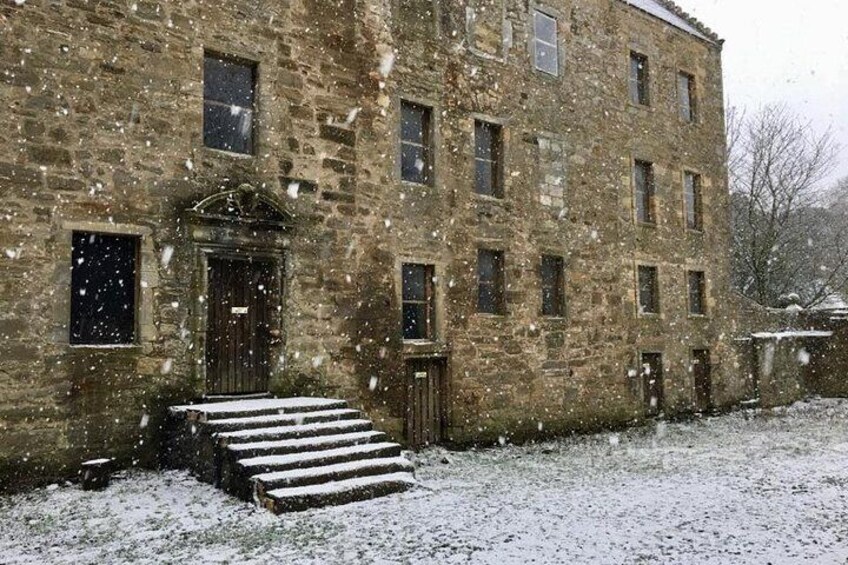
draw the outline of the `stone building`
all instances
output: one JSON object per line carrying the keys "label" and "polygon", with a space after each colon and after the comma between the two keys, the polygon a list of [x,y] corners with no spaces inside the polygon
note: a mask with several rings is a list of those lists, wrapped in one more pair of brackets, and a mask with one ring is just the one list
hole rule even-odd
{"label": "stone building", "polygon": [[165,407],[205,396],[264,392],[342,397],[365,410],[382,429],[408,444],[516,441],[736,403],[745,392],[731,338],[735,327],[728,273],[729,232],[720,39],[665,0],[243,0],[223,2],[28,0],[0,4],[0,102],[4,126],[0,132],[0,473],[5,486],[71,474],[86,457],[109,455],[128,463],[155,464]]}

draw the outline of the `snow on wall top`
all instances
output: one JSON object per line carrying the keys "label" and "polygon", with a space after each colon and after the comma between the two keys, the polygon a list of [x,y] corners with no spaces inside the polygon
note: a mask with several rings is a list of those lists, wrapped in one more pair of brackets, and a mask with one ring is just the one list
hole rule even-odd
{"label": "snow on wall top", "polygon": [[623,2],[662,20],[671,25],[688,33],[712,43],[716,43],[717,39],[712,33],[704,33],[707,31],[698,26],[690,19],[684,16],[681,10],[674,11],[670,8],[673,4],[659,0],[622,0]]}

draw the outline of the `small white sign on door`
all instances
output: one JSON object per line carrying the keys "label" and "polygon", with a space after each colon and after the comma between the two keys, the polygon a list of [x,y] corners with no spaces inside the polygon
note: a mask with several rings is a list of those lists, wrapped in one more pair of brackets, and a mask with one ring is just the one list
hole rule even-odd
{"label": "small white sign on door", "polygon": [[249,307],[232,307],[230,312],[234,315],[247,315],[249,310]]}
{"label": "small white sign on door", "polygon": [[424,372],[415,372],[414,377],[416,379],[426,379],[428,378],[428,374],[425,370]]}

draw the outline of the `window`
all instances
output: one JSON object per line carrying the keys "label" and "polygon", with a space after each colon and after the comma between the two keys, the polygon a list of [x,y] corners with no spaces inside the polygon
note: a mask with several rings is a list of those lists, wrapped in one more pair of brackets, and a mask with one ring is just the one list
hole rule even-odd
{"label": "window", "polygon": [[706,315],[706,300],[705,273],[701,271],[688,271],[688,278],[689,304],[689,312],[693,315]]}
{"label": "window", "polygon": [[501,126],[477,120],[475,120],[475,187],[478,194],[492,196],[498,198],[503,198],[502,167],[501,163],[502,143]]}
{"label": "window", "polygon": [[639,314],[654,314],[659,313],[659,300],[658,271],[656,267],[646,266],[638,266],[638,288],[639,310]]}
{"label": "window", "polygon": [[692,123],[696,121],[695,90],[695,80],[693,76],[682,72],[678,74],[678,91],[680,116],[685,122]]}
{"label": "window", "polygon": [[554,76],[558,76],[558,56],[557,23],[556,19],[542,12],[535,10],[533,16],[534,42],[534,64],[536,69],[543,72]]}
{"label": "window", "polygon": [[433,265],[411,264],[402,264],[402,299],[403,321],[403,338],[407,340],[434,339],[435,335],[434,327],[435,321],[434,270]]}
{"label": "window", "polygon": [[504,259],[503,252],[498,251],[479,249],[478,254],[478,312],[482,313],[497,314],[505,314],[504,271]]}
{"label": "window", "polygon": [[651,224],[655,223],[654,206],[655,187],[653,169],[653,164],[648,162],[637,160],[634,165],[634,193],[636,218],[637,222]]}
{"label": "window", "polygon": [[430,185],[432,180],[431,143],[431,109],[427,107],[405,101],[401,101],[401,178],[405,181],[421,184]]}
{"label": "window", "polygon": [[647,416],[657,416],[662,412],[664,399],[663,359],[661,353],[642,353],[640,357],[642,367],[643,389],[645,407]]}
{"label": "window", "polygon": [[248,63],[222,58],[216,55],[206,54],[204,62],[204,116],[203,121],[204,145],[211,148],[238,153],[253,154],[253,127],[255,76],[256,66],[252,63]]}
{"label": "window", "polygon": [[70,344],[101,345],[132,344],[135,339],[135,312],[137,287],[136,280],[137,276],[138,238],[131,236],[113,235],[85,232],[72,232]]}
{"label": "window", "polygon": [[546,255],[542,257],[541,270],[542,302],[542,316],[559,317],[564,316],[564,261],[562,257]]}
{"label": "window", "polygon": [[684,173],[684,196],[686,223],[687,229],[698,231],[703,231],[701,180],[700,175],[688,171]]}
{"label": "window", "polygon": [[629,77],[630,93],[630,98],[633,103],[646,106],[650,104],[649,93],[649,76],[648,57],[631,51],[630,58],[630,73]]}

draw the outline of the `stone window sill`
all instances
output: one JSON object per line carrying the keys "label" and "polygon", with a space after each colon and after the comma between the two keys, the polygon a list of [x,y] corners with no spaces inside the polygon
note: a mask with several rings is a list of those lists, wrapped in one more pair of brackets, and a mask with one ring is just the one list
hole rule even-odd
{"label": "stone window sill", "polygon": [[73,350],[90,350],[99,351],[122,350],[141,350],[142,346],[136,343],[130,344],[70,344],[69,342],[68,347]]}
{"label": "stone window sill", "polygon": [[429,340],[404,340],[403,345],[403,353],[405,357],[411,357],[420,356],[425,357],[444,356],[450,352],[450,346],[444,342]]}
{"label": "stone window sill", "polygon": [[235,160],[251,160],[255,158],[255,154],[240,153],[204,146],[201,147],[202,152],[210,156],[227,158]]}

